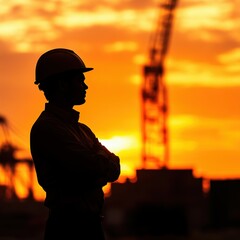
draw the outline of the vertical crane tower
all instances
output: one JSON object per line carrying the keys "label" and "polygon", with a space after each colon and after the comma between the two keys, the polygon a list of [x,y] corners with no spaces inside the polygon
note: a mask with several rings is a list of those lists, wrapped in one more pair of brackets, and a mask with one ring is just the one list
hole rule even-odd
{"label": "vertical crane tower", "polygon": [[160,10],[160,15],[157,24],[157,28],[151,39],[149,53],[149,62],[143,68],[144,79],[141,90],[142,110],[142,167],[147,168],[153,166],[159,168],[166,168],[169,160],[169,145],[167,121],[168,115],[168,103],[167,88],[164,79],[164,63],[168,48],[170,35],[173,19],[174,10],[178,0],[162,0],[159,6]]}

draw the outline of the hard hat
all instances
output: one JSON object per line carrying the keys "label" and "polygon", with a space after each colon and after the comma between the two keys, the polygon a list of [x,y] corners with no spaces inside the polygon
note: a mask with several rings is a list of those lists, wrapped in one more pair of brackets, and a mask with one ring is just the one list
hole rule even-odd
{"label": "hard hat", "polygon": [[46,80],[47,78],[57,74],[63,73],[67,71],[76,70],[80,70],[81,72],[85,72],[93,70],[93,68],[87,68],[84,63],[82,59],[73,51],[69,49],[61,48],[57,48],[48,51],[41,55],[37,62],[35,72],[35,84],[38,84]]}

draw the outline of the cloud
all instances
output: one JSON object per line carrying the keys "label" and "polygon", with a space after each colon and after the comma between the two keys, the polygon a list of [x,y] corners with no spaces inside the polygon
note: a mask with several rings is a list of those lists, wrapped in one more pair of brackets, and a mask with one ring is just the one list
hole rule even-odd
{"label": "cloud", "polygon": [[[239,78],[240,72],[240,63],[239,65],[240,59],[240,48],[236,48],[229,51],[230,52],[222,53],[222,54],[218,56],[219,61],[223,64],[225,65],[225,69],[231,74],[235,74],[236,79]],[[239,81],[240,83],[240,78]]]}
{"label": "cloud", "polygon": [[[69,28],[82,27],[87,27],[97,25],[113,25],[118,28],[124,27],[127,31],[136,31],[140,30],[143,31],[147,31],[151,29],[154,10],[150,9],[146,9],[139,12],[133,9],[127,8],[118,11],[112,8],[108,7],[97,7],[92,11],[80,11],[80,12],[72,10],[66,10],[66,9],[56,16],[54,20],[55,24],[60,26]],[[140,17],[140,13],[144,15],[144,17]]]}
{"label": "cloud", "polygon": [[229,63],[235,62],[239,62],[240,60],[240,48],[235,48],[237,49],[234,49],[226,53],[224,53],[219,56],[219,60],[224,63],[226,63],[231,62]]}
{"label": "cloud", "polygon": [[126,42],[120,41],[116,41],[118,42],[114,42],[109,45],[108,45],[104,47],[105,51],[110,52],[117,52],[128,51],[133,52],[137,50],[138,48],[138,44],[136,42],[130,41],[124,41]]}
{"label": "cloud", "polygon": [[240,86],[240,81],[239,77],[240,69],[238,62],[234,62],[234,66],[231,62],[225,60],[231,55],[222,55],[220,58],[223,64],[218,64],[216,65],[205,62],[193,62],[190,60],[184,60],[168,59],[166,66],[167,71],[166,76],[167,82],[170,84],[179,84],[186,85],[191,86],[189,85],[204,86],[216,86],[220,87],[229,86]]}
{"label": "cloud", "polygon": [[[44,46],[58,39],[65,31],[74,30],[81,28],[91,28],[95,26],[113,26],[116,28],[131,32],[144,32],[148,33],[153,30],[158,12],[158,1],[154,0],[150,1],[138,1],[134,0],[116,1],[105,0],[73,1],[62,0],[56,1],[41,1],[25,0],[24,2],[17,0],[11,0],[6,3],[2,1],[0,12],[1,21],[0,26],[0,40],[8,42],[15,50],[20,52],[37,51],[44,48]],[[179,3],[176,9],[175,23],[177,31],[184,32],[185,36],[195,40],[216,41],[222,41],[220,36],[223,32],[238,41],[240,37],[237,30],[240,28],[240,20],[239,16],[236,12],[237,7],[230,1],[222,0],[215,2],[211,2],[204,0],[193,2],[188,0]]]}
{"label": "cloud", "polygon": [[239,36],[237,37],[236,33],[240,26],[240,19],[239,15],[234,14],[237,8],[235,1],[220,0],[211,2],[204,0],[194,2],[180,6],[180,7],[176,12],[176,19],[175,21],[179,30],[186,33],[190,38],[195,39],[201,39],[205,41],[221,41],[221,38],[218,36],[224,32],[229,35],[234,39],[239,39]]}
{"label": "cloud", "polygon": [[0,16],[2,20],[0,24],[0,39],[9,43],[18,51],[26,52],[41,49],[43,45],[58,39],[58,37],[66,31],[82,28],[90,28],[94,26],[110,26],[132,32],[145,31],[150,31],[155,13],[155,9],[151,6],[147,8],[136,9],[132,8],[133,4],[133,0],[128,7],[127,2],[125,8],[117,9],[116,2],[111,3],[108,1],[101,1],[96,4],[96,1],[85,1],[78,3],[75,1],[53,1],[41,3],[28,0],[23,3],[13,0],[3,4],[4,6],[0,11]]}
{"label": "cloud", "polygon": [[[171,139],[174,139],[173,145],[173,149],[181,151],[183,150],[196,150],[197,148],[201,148],[205,150],[223,149],[227,151],[233,151],[237,149],[240,143],[239,136],[240,132],[238,119],[225,119],[202,117],[197,117],[193,115],[180,115],[169,118],[169,126],[171,129]],[[184,146],[186,142],[186,148]],[[179,148],[181,145],[182,149]]]}

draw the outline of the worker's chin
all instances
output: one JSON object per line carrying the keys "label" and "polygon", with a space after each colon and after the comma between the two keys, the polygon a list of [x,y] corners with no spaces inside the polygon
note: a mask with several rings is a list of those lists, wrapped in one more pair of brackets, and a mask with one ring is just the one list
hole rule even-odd
{"label": "worker's chin", "polygon": [[81,105],[85,103],[86,101],[87,100],[83,99],[82,100],[77,102],[76,105]]}

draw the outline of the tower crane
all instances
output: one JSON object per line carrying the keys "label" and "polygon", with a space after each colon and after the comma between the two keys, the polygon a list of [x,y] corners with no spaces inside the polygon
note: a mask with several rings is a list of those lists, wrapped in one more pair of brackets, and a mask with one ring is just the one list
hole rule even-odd
{"label": "tower crane", "polygon": [[141,90],[142,118],[142,167],[147,168],[153,165],[158,168],[166,168],[169,160],[169,145],[167,121],[168,117],[168,97],[166,84],[164,80],[164,63],[168,48],[170,35],[173,19],[174,11],[178,0],[162,0],[159,6],[160,10],[159,18],[157,24],[157,28],[151,39],[149,54],[149,60],[148,64],[144,65],[143,70],[144,79]]}

